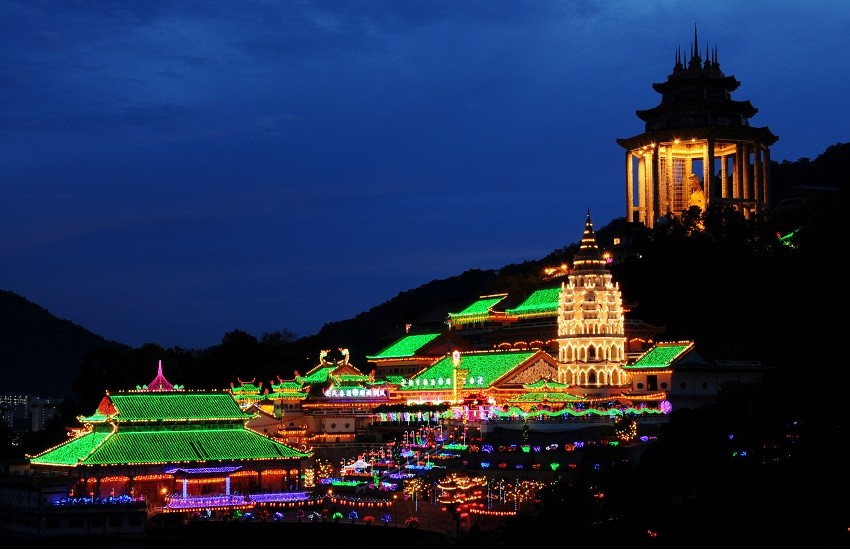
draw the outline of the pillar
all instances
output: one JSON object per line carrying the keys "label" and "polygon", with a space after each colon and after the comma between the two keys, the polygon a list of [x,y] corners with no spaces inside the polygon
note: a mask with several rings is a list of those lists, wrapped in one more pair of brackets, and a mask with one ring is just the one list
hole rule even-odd
{"label": "pillar", "polygon": [[639,221],[648,227],[652,227],[651,223],[647,218],[647,188],[645,162],[645,158],[642,153],[638,158],[638,203]]}
{"label": "pillar", "polygon": [[[736,144],[734,161],[733,196],[734,199],[741,199],[743,196],[743,173],[742,169],[743,165],[743,158],[742,145],[738,143]],[[739,200],[733,201],[737,210],[739,202]]]}
{"label": "pillar", "polygon": [[666,157],[665,175],[666,185],[667,207],[667,211],[671,212],[675,212],[675,203],[673,179],[674,178],[673,161],[673,144],[668,144],[666,148],[666,152],[665,159]]}
{"label": "pillar", "polygon": [[655,194],[653,202],[653,224],[662,215],[661,208],[661,188],[659,174],[659,161],[658,146],[653,144],[651,153],[652,165],[651,177],[652,179],[652,187]]}
{"label": "pillar", "polygon": [[710,137],[707,140],[707,144],[704,165],[704,171],[706,174],[704,181],[704,192],[706,209],[710,205],[713,199],[720,196],[721,194],[716,188],[713,178],[715,158],[714,153],[715,142],[714,138]]}
{"label": "pillar", "polygon": [[230,496],[231,492],[231,479],[230,475],[227,475],[225,481],[226,486],[225,489],[225,494]]}
{"label": "pillar", "polygon": [[755,210],[757,212],[762,210],[763,181],[761,172],[762,172],[760,164],[761,160],[761,149],[758,143],[753,143],[753,172],[754,188]]}
{"label": "pillar", "polygon": [[185,478],[182,481],[182,496],[183,498],[187,498],[188,494],[188,480],[189,479]]}

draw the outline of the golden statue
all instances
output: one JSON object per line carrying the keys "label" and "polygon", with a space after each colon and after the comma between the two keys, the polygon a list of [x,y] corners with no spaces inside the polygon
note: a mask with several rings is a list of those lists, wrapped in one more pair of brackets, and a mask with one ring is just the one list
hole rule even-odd
{"label": "golden statue", "polygon": [[705,211],[705,197],[701,183],[697,175],[692,173],[688,178],[690,186],[689,206],[695,206],[699,207],[701,211]]}

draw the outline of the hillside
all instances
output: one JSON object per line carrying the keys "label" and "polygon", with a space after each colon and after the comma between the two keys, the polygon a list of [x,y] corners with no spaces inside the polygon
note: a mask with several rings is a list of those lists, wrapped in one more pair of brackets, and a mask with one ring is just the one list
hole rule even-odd
{"label": "hillside", "polygon": [[[847,298],[825,302],[815,299],[824,282],[847,279],[842,262],[835,262],[836,252],[843,249],[843,219],[847,210],[848,173],[842,168],[850,163],[850,144],[835,144],[817,158],[771,164],[777,202],[791,195],[795,200],[771,212],[771,235],[743,235],[740,228],[719,226],[719,234],[682,240],[669,228],[652,232],[643,228],[636,245],[644,258],[612,268],[626,301],[637,305],[629,316],[666,327],[662,339],[693,339],[708,353],[720,359],[760,359],[767,363],[803,361],[811,348],[832,349]],[[259,338],[237,330],[223,336],[221,344],[204,350],[163,349],[153,344],[134,350],[96,335],[8,291],[0,292],[2,339],[0,362],[5,375],[0,383],[0,393],[68,394],[73,386],[93,407],[106,389],[125,388],[144,382],[159,358],[169,364],[172,380],[192,388],[226,387],[238,379],[267,381],[315,367],[320,349],[350,348],[353,365],[369,369],[365,359],[403,333],[405,324],[441,329],[447,313],[464,307],[481,295],[504,292],[517,301],[543,282],[542,267],[571,262],[581,235],[576,233],[574,242],[538,260],[504,266],[498,270],[471,269],[461,274],[412,288],[347,320],[325,324],[316,335],[295,339],[291,334],[271,333]],[[619,218],[610,221],[593,219],[601,247],[611,248],[614,237],[632,225]],[[767,250],[765,240],[775,243],[775,231],[787,232],[801,227],[798,252],[790,255],[787,250]],[[828,295],[846,296],[845,289],[827,290]],[[817,187],[815,195],[806,195],[806,188]],[[754,252],[751,244],[758,244],[762,251]],[[823,187],[834,189],[824,196]]]}
{"label": "hillside", "polygon": [[4,375],[0,379],[0,394],[29,394],[44,397],[65,397],[71,395],[71,384],[76,377],[83,358],[93,350],[105,348],[119,349],[126,346],[107,340],[70,321],[57,318],[45,309],[10,291],[0,291],[0,332],[3,344],[0,348],[0,366]]}

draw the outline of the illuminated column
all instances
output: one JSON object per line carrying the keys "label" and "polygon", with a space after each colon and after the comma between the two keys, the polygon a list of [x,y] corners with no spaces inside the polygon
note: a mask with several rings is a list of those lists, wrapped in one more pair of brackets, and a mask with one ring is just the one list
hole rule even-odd
{"label": "illuminated column", "polygon": [[651,223],[648,219],[647,210],[647,188],[645,162],[645,158],[642,153],[638,158],[638,192],[639,196],[638,205],[639,222],[651,227]]}
{"label": "illuminated column", "polygon": [[666,159],[665,174],[666,184],[667,206],[667,211],[671,212],[675,212],[674,188],[673,185],[674,176],[673,163],[674,165],[673,156],[673,144],[669,144],[665,147],[666,151]]}
{"label": "illuminated column", "polygon": [[660,192],[661,192],[659,176],[659,165],[658,150],[656,145],[652,144],[651,158],[652,162],[651,169],[651,188],[654,194],[652,204],[652,212],[653,224],[661,215]]}
{"label": "illuminated column", "polygon": [[727,167],[728,157],[725,155],[721,155],[721,181],[720,185],[721,191],[721,197],[726,198],[730,196],[730,191],[728,182]]}
{"label": "illuminated column", "polygon": [[755,206],[754,210],[757,211],[761,210],[762,197],[763,181],[761,172],[762,172],[760,163],[761,161],[761,149],[757,143],[753,143],[753,170],[754,192]]}
{"label": "illuminated column", "polygon": [[182,496],[183,498],[187,498],[188,494],[188,479],[184,478],[182,482]]}
{"label": "illuminated column", "polygon": [[[740,199],[743,197],[743,153],[741,144],[737,142],[736,147],[734,161],[734,175],[733,198]],[[736,211],[738,208],[738,201],[735,201]]]}
{"label": "illuminated column", "polygon": [[721,195],[715,187],[713,179],[715,159],[714,154],[715,141],[711,136],[707,140],[707,144],[705,157],[706,175],[704,181],[704,191],[706,208],[710,205],[713,198]]}
{"label": "illuminated column", "polygon": [[225,494],[230,496],[231,492],[231,479],[229,475],[227,475],[225,481],[226,485],[225,490]]}

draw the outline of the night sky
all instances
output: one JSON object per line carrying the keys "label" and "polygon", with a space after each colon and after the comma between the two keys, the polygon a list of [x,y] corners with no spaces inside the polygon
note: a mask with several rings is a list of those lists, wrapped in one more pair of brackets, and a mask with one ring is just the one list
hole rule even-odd
{"label": "night sky", "polygon": [[615,140],[644,132],[634,110],[655,107],[661,99],[650,84],[664,81],[673,68],[677,47],[688,56],[697,25],[701,54],[716,47],[722,72],[742,82],[732,99],[751,101],[760,112],[749,123],[767,127],[781,139],[770,149],[773,161],[814,158],[831,145],[850,141],[850,64],[850,2],[838,1],[412,1],[372,1],[24,2],[0,0],[0,205],[0,286],[100,335],[135,347],[152,341],[166,347],[202,348],[219,343],[225,333],[238,328],[256,336],[285,328],[302,337],[316,333],[324,323],[348,319],[407,290],[475,268],[496,268],[538,258],[580,239],[588,207],[598,228],[625,214],[624,151]]}

